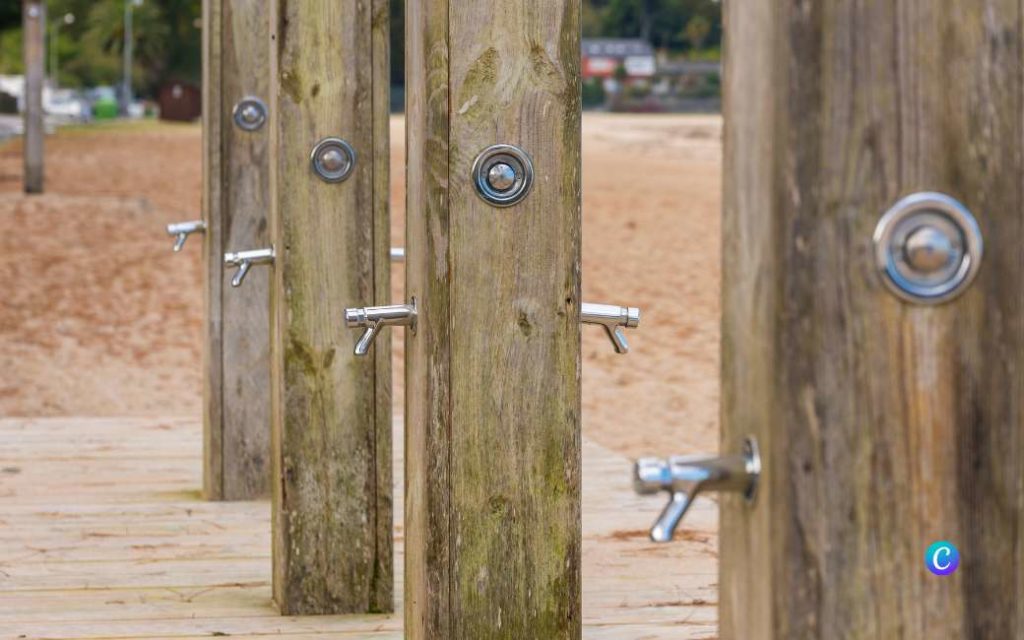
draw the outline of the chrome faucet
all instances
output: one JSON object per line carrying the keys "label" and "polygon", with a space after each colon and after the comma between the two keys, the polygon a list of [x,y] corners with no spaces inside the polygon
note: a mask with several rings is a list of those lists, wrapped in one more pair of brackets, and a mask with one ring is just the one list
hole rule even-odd
{"label": "chrome faucet", "polygon": [[346,327],[351,328],[361,328],[366,329],[355,346],[355,356],[367,356],[369,350],[381,329],[390,326],[406,326],[415,331],[417,314],[415,297],[410,304],[346,309],[345,315]]}
{"label": "chrome faucet", "polygon": [[639,326],[640,318],[640,309],[631,307],[623,307],[601,304],[583,303],[581,307],[581,322],[585,324],[599,325],[604,327],[615,348],[616,352],[620,354],[625,354],[629,352],[629,344],[622,328],[635,328]]}
{"label": "chrome faucet", "polygon": [[[416,316],[416,308],[414,300],[411,305],[394,305],[378,307],[352,308],[345,310],[346,325],[350,328],[362,328],[366,330],[356,345],[355,354],[359,356],[366,356],[380,329],[386,326],[410,326],[415,332]],[[581,321],[586,324],[598,324],[606,329],[618,353],[628,353],[629,347],[625,337],[621,331],[622,327],[636,328],[639,323],[640,309],[583,303]],[[392,253],[393,259],[395,255],[393,248]]]}
{"label": "chrome faucet", "polygon": [[205,232],[207,228],[205,222],[199,220],[195,221],[191,221],[171,224],[166,227],[167,234],[175,238],[175,243],[173,249],[174,252],[180,252],[191,234]]}
{"label": "chrome faucet", "polygon": [[761,470],[761,462],[756,439],[749,438],[745,441],[743,454],[717,458],[690,457],[676,456],[668,459],[646,458],[636,461],[634,469],[634,490],[641,495],[651,495],[664,491],[670,493],[670,499],[650,531],[651,541],[662,543],[671,541],[679,524],[699,494],[711,491],[743,493],[749,500],[753,500]]}
{"label": "chrome faucet", "polygon": [[238,270],[233,278],[231,283],[233,287],[240,287],[251,267],[255,265],[272,264],[275,258],[275,251],[273,247],[270,248],[238,252],[234,253],[226,253],[224,257],[225,264],[232,267],[237,267]]}

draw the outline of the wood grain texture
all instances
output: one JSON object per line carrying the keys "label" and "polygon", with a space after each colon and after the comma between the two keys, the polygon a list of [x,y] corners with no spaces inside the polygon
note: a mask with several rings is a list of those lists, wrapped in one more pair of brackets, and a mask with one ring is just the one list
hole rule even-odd
{"label": "wood grain texture", "polygon": [[[270,506],[267,502],[204,502],[197,490],[201,482],[201,426],[194,420],[147,418],[53,418],[25,420],[0,419],[0,616],[3,638],[122,639],[193,639],[226,636],[251,639],[403,638],[401,614],[298,617],[281,617],[271,601]],[[697,504],[687,520],[687,544],[653,545],[636,525],[641,510],[652,518],[659,504],[633,494],[621,471],[630,464],[624,457],[584,440],[584,563],[583,616],[586,639],[708,640],[716,631],[717,508],[712,500]],[[396,509],[396,554],[401,560],[404,541],[400,503]],[[394,467],[402,467],[401,424],[394,424]],[[401,561],[395,576],[397,586],[402,584]],[[401,477],[395,477],[395,490],[401,494]]]}
{"label": "wood grain texture", "polygon": [[[727,4],[726,133],[723,360],[723,448],[733,447],[749,432],[760,438],[765,466],[761,493],[754,509],[731,497],[723,501],[722,637],[728,639],[1015,638],[1024,636],[1024,495],[1022,459],[1022,241],[1022,10],[1020,0],[871,0],[867,2],[747,0]],[[978,218],[988,244],[981,276],[968,293],[954,303],[934,308],[905,305],[884,289],[873,265],[872,233],[881,214],[902,196],[921,190],[946,192],[962,201]],[[956,575],[938,580],[923,567],[924,550],[935,540],[949,540],[960,548],[962,565]]]}
{"label": "wood grain texture", "polygon": [[[409,5],[407,19],[408,170],[407,291],[420,307],[418,331],[407,335],[407,530],[406,635],[410,638],[580,638],[580,272],[580,3],[576,0],[451,3],[446,0],[429,0]],[[531,155],[537,171],[536,187],[524,203],[509,209],[494,209],[477,197],[470,173],[478,152],[495,143],[517,144]]]}
{"label": "wood grain texture", "polygon": [[269,268],[255,268],[240,288],[229,287],[223,261],[224,252],[269,247],[269,201],[268,126],[247,133],[233,124],[233,106],[244,97],[254,96],[266,101],[269,87],[269,10],[266,3],[235,0],[205,0],[204,11],[204,208],[207,230],[205,240],[207,317],[206,376],[204,381],[205,463],[204,491],[211,500],[244,500],[270,494],[270,453]]}
{"label": "wood grain texture", "polygon": [[[24,109],[23,113],[24,129],[23,155],[24,175],[24,192],[31,194],[42,193],[44,188],[44,113],[42,101],[42,95],[45,73],[45,45],[47,18],[46,3],[39,0],[23,0],[22,5],[23,59],[25,80]],[[35,16],[31,15],[32,11],[37,12]]]}
{"label": "wood grain texture", "polygon": [[[379,336],[372,357],[358,359],[353,352],[358,333],[345,328],[344,308],[389,303],[387,36],[389,28],[387,0],[315,0],[271,2],[272,22],[271,91],[272,223],[277,255],[272,294],[274,596],[285,614],[318,614],[392,611],[393,604],[390,353],[389,335]],[[359,155],[353,174],[344,183],[330,184],[319,179],[310,168],[310,152],[318,141],[332,135],[348,140]]]}

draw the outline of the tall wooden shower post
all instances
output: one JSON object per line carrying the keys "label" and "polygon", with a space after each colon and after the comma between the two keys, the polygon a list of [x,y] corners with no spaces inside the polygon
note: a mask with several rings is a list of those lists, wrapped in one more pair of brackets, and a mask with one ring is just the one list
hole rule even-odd
{"label": "tall wooden shower post", "polygon": [[[722,502],[721,636],[730,640],[885,638],[1016,638],[1024,636],[1024,298],[1024,203],[1024,118],[1024,4],[1018,0],[895,0],[790,2],[781,0],[733,0],[725,4],[727,42],[723,318],[723,451],[735,450],[748,435],[759,440],[763,469],[754,503],[730,494]],[[953,553],[928,547],[946,541],[959,549],[959,569],[947,576]]]}
{"label": "tall wooden shower post", "polygon": [[416,639],[477,638],[581,638],[580,335],[580,0],[424,1],[407,4],[408,169],[407,294],[417,313],[415,330],[406,330],[406,637]]}
{"label": "tall wooden shower post", "polygon": [[270,411],[269,308],[270,272],[264,269],[251,272],[242,287],[230,287],[223,254],[240,248],[270,247],[269,213],[268,100],[269,84],[269,8],[265,2],[240,2],[236,0],[205,0],[203,7],[203,134],[204,162],[203,219],[170,225],[167,232],[176,238],[175,250],[180,252],[190,234],[205,232],[204,249],[206,314],[206,337],[204,355],[204,492],[210,500],[245,500],[270,495]]}
{"label": "tall wooden shower post", "polygon": [[393,578],[390,352],[388,340],[378,341],[367,358],[353,354],[356,336],[345,327],[345,305],[380,305],[389,302],[388,135],[388,0],[278,0],[270,2],[270,202],[273,248],[271,328],[273,460],[273,576],[275,600],[284,614],[326,614],[381,612],[393,610]]}

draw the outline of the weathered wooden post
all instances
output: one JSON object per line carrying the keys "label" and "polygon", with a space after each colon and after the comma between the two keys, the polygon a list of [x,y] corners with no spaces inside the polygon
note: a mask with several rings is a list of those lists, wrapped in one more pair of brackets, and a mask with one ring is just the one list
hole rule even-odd
{"label": "weathered wooden post", "polygon": [[25,85],[24,90],[23,123],[24,192],[32,194],[44,192],[44,113],[42,99],[44,72],[46,20],[46,4],[39,0],[23,0],[22,10],[23,26],[23,54]]}
{"label": "weathered wooden post", "polygon": [[178,238],[175,250],[180,250],[189,234],[204,231],[206,326],[204,386],[204,492],[210,500],[245,500],[270,493],[270,450],[269,271],[260,269],[249,275],[243,288],[227,288],[224,253],[238,249],[269,246],[269,179],[267,109],[265,105],[269,88],[269,8],[265,2],[240,2],[229,0],[204,0],[204,52],[203,140],[204,152],[204,220],[170,226],[167,231]]}
{"label": "weathered wooden post", "polygon": [[[722,502],[721,637],[731,640],[881,638],[1024,638],[1021,591],[1024,580],[1024,314],[1022,118],[1024,91],[1021,2],[907,0],[790,2],[779,0],[734,0],[726,4],[727,24],[722,453],[735,451],[748,434],[761,442],[763,470],[754,504],[731,495]],[[960,569],[948,576],[933,575],[925,566],[926,548],[938,540],[959,546]],[[975,215],[985,242],[984,263],[970,215]],[[950,554],[928,559],[949,566]]]}
{"label": "weathered wooden post", "polygon": [[388,0],[308,0],[293,2],[271,1],[270,192],[274,263],[271,293],[274,596],[283,614],[317,614],[392,611],[393,581],[390,351],[388,340],[378,341],[368,359],[352,353],[356,337],[345,325],[345,305],[377,305],[389,302],[388,137]]}
{"label": "weathered wooden post", "polygon": [[581,634],[580,341],[580,0],[480,0],[472,2],[425,0],[408,4],[407,27],[408,155],[407,292],[418,313],[415,332],[406,330],[406,627],[406,638],[579,638]]}

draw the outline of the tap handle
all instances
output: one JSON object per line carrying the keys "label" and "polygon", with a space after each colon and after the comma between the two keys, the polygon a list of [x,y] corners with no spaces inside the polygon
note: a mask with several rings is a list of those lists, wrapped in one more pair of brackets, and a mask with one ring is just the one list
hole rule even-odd
{"label": "tap handle", "polygon": [[623,330],[619,327],[613,327],[605,325],[605,328],[609,338],[613,344],[614,347],[617,354],[628,354],[630,349],[628,341]]}
{"label": "tap handle", "polygon": [[231,282],[232,287],[238,288],[242,285],[245,277],[251,268],[252,262],[247,260],[239,263],[238,268]]}
{"label": "tap handle", "polygon": [[651,529],[649,534],[652,541],[658,543],[667,543],[673,540],[675,532],[692,503],[693,496],[681,491],[671,492],[671,497]]}
{"label": "tap handle", "polygon": [[356,356],[366,356],[369,352],[369,350],[376,338],[379,332],[381,326],[379,322],[373,322],[367,326],[364,332],[357,343],[354,352]]}
{"label": "tap handle", "polygon": [[176,239],[173,249],[176,253],[181,251],[190,235],[194,233],[205,232],[206,228],[205,222],[201,221],[193,221],[169,224],[166,229],[168,234]]}

